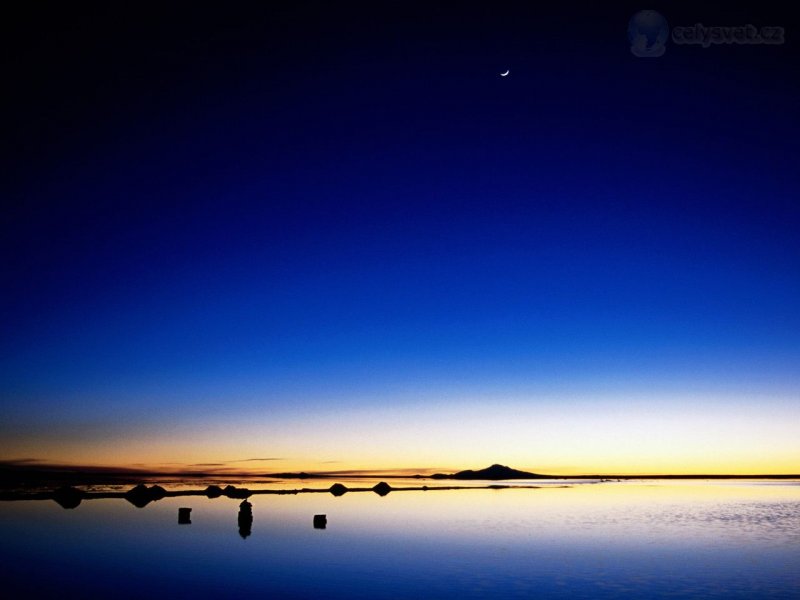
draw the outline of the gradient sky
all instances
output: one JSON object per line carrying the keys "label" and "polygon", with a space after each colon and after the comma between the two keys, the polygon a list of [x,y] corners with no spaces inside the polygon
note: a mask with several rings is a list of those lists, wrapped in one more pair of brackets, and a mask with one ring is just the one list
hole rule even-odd
{"label": "gradient sky", "polygon": [[800,234],[797,49],[789,14],[766,6],[747,10],[684,6],[661,10],[671,25],[779,25],[788,31],[783,46],[669,46],[662,58],[633,57],[625,30],[638,6],[546,9],[527,3],[294,3],[289,7],[84,9],[40,3],[5,21],[3,63],[10,92],[2,99],[4,125],[0,319],[0,459],[114,465],[224,465],[260,469],[478,468],[496,462],[542,472],[800,472]]}

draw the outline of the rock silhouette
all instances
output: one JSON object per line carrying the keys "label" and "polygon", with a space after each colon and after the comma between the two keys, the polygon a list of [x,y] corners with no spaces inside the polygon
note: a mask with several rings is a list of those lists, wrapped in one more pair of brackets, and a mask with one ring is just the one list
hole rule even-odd
{"label": "rock silhouette", "polygon": [[385,482],[380,482],[372,488],[374,492],[380,496],[385,496],[391,492],[392,490],[391,486]]}
{"label": "rock silhouette", "polygon": [[166,491],[163,487],[156,485],[149,488],[143,484],[139,484],[124,494],[125,498],[132,504],[138,508],[142,508],[151,502],[159,500],[165,497]]}
{"label": "rock silhouette", "polygon": [[251,491],[246,488],[238,488],[232,485],[228,485],[221,491],[226,497],[234,499],[246,499],[251,495]]}
{"label": "rock silhouette", "polygon": [[326,529],[327,523],[327,516],[324,514],[317,514],[319,515],[314,515],[313,520],[313,527],[316,529]]}
{"label": "rock silhouette", "polygon": [[83,493],[75,488],[67,485],[66,485],[59,488],[53,492],[53,499],[61,506],[66,509],[74,509],[80,504],[83,497]]}
{"label": "rock silhouette", "polygon": [[244,539],[251,535],[252,524],[253,520],[252,511],[252,504],[246,500],[243,500],[239,506],[238,521],[239,534]]}
{"label": "rock silhouette", "polygon": [[215,485],[209,485],[205,491],[205,495],[209,498],[218,498],[223,494],[223,490],[219,486]]}
{"label": "rock silhouette", "polygon": [[178,524],[191,524],[191,514],[192,508],[178,508]]}
{"label": "rock silhouette", "polygon": [[344,495],[348,490],[348,488],[342,484],[337,483],[328,488],[331,494],[338,497]]}

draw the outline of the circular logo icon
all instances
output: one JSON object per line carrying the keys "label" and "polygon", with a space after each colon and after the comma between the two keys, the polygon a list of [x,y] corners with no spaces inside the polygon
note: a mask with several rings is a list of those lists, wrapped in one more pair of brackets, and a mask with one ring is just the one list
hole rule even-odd
{"label": "circular logo icon", "polygon": [[667,21],[659,12],[651,10],[642,10],[632,16],[628,25],[628,36],[631,46],[631,52],[638,57],[659,57],[664,54],[669,33],[669,29]]}

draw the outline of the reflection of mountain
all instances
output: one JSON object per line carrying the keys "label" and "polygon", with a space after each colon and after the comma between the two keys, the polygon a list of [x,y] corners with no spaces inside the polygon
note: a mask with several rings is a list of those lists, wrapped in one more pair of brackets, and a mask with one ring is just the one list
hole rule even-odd
{"label": "reflection of mountain", "polygon": [[534,478],[548,478],[548,476],[516,470],[507,466],[494,464],[487,468],[479,470],[467,470],[458,472],[450,475],[444,474],[438,474],[431,476],[435,479],[483,480],[529,479]]}

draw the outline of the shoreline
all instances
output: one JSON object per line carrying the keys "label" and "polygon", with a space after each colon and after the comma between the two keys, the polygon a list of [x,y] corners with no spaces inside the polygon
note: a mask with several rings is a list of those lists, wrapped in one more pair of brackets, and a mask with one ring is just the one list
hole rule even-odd
{"label": "shoreline", "polygon": [[392,487],[382,481],[372,487],[359,487],[349,488],[339,483],[327,488],[265,489],[255,489],[241,488],[229,485],[225,489],[212,485],[203,490],[177,490],[169,491],[156,484],[150,487],[140,484],[124,492],[102,491],[98,492],[84,491],[71,486],[63,486],[54,490],[32,492],[18,491],[0,492],[0,502],[53,500],[65,508],[74,508],[84,501],[99,499],[124,499],[141,508],[148,504],[165,498],[182,497],[205,497],[210,499],[223,498],[243,500],[259,495],[289,495],[327,493],[337,497],[350,493],[372,492],[384,496],[394,492],[414,491],[494,490],[517,489],[544,489],[549,488],[560,489],[573,487],[569,485],[551,485],[547,486],[494,484],[482,486],[453,485],[449,486],[414,486]]}
{"label": "shoreline", "polygon": [[[552,483],[543,485],[529,484],[524,480],[508,480],[504,482],[484,480],[485,485],[425,485],[392,487],[383,480],[371,487],[348,487],[338,482],[326,488],[305,487],[285,489],[250,489],[229,484],[223,488],[215,484],[208,485],[205,489],[167,490],[156,482],[158,478],[150,478],[150,488],[138,479],[113,482],[115,486],[132,485],[130,489],[124,491],[104,490],[98,491],[79,489],[104,484],[99,482],[91,483],[73,481],[69,484],[47,480],[9,487],[0,492],[0,502],[53,500],[64,508],[74,508],[84,501],[99,499],[123,499],[140,508],[164,498],[187,497],[225,498],[242,500],[261,495],[331,494],[336,497],[351,493],[371,492],[383,497],[393,492],[414,491],[497,490],[520,489],[556,489],[571,488],[575,485],[663,480],[668,481],[696,481],[700,480],[717,481],[763,481],[800,480],[799,476],[679,476],[595,477],[548,478]],[[285,480],[251,481],[256,484],[275,484]],[[241,478],[230,478],[240,483],[247,483]]]}

